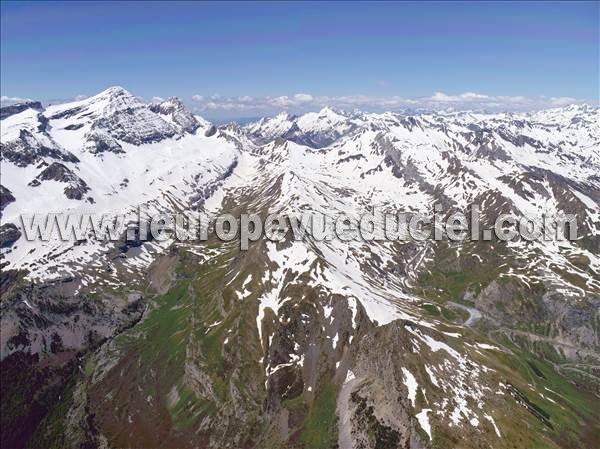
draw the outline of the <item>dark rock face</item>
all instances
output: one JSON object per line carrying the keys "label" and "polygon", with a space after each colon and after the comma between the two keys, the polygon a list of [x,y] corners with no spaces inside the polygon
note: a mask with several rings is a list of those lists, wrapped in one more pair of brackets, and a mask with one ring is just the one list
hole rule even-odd
{"label": "dark rock face", "polygon": [[535,149],[539,149],[543,147],[542,143],[528,136],[521,134],[514,134],[509,131],[505,126],[500,126],[497,131],[498,135],[503,139],[514,144],[519,147],[524,147],[522,146],[529,145]]}
{"label": "dark rock face", "polygon": [[5,106],[0,109],[0,121],[6,118],[31,108],[37,110],[41,111],[43,108],[39,101],[25,101],[27,102],[18,103],[13,105]]}
{"label": "dark rock face", "polygon": [[115,139],[110,136],[106,134],[95,133],[91,133],[87,138],[86,147],[91,153],[96,154],[108,152],[115,153],[124,153],[122,147]]}
{"label": "dark rock face", "polygon": [[76,130],[81,128],[85,125],[81,123],[77,124],[74,124],[66,126],[64,129],[69,130]]}
{"label": "dark rock face", "polygon": [[224,181],[232,175],[234,171],[238,164],[238,159],[236,158],[231,165],[227,167],[226,171],[213,182],[208,184],[196,194],[192,196],[191,201],[194,207],[202,207],[207,199],[222,185]]}
{"label": "dark rock face", "polygon": [[6,248],[11,246],[22,236],[21,231],[17,227],[17,226],[11,223],[5,223],[0,228],[0,248]]}
{"label": "dark rock face", "polygon": [[5,187],[1,185],[0,186],[0,211],[1,211],[10,203],[15,201],[15,198],[10,190]]}
{"label": "dark rock face", "polygon": [[7,269],[8,262],[2,262],[0,265],[0,296],[5,297],[3,296],[9,294],[12,288],[16,285],[18,280],[20,277],[21,271],[13,269]]}
{"label": "dark rock face", "polygon": [[21,130],[18,138],[14,140],[0,145],[1,155],[0,160],[5,160],[13,163],[18,166],[23,167],[39,162],[44,157],[50,158],[66,162],[79,162],[77,157],[61,148],[48,136],[39,137],[26,130]]}
{"label": "dark rock face", "polygon": [[49,180],[53,180],[67,183],[68,185],[64,190],[65,196],[70,199],[82,200],[84,194],[90,190],[87,184],[64,165],[60,163],[54,162],[42,171],[34,180],[29,183],[30,186],[37,187],[44,181]]}
{"label": "dark rock face", "polygon": [[313,148],[318,148],[319,144],[312,138],[316,136],[303,133],[295,122],[291,127],[285,134],[281,136],[283,139],[291,141],[301,145],[306,145]]}
{"label": "dark rock face", "polygon": [[[6,327],[7,339],[3,340],[2,358],[16,351],[36,353],[52,353],[58,351],[76,351],[89,347],[93,347],[112,334],[125,323],[135,322],[141,316],[143,300],[141,294],[134,292],[122,297],[106,296],[111,299],[105,303],[96,303],[84,295],[74,295],[73,291],[77,289],[77,280],[72,278],[62,278],[44,283],[29,284],[24,288],[14,290],[3,297],[4,302],[12,306],[3,310],[3,324],[9,322],[17,325],[10,328]],[[19,274],[13,273],[13,279]]]}
{"label": "dark rock face", "polygon": [[70,109],[65,110],[50,116],[49,115],[49,119],[53,120],[58,119],[69,118],[74,116],[81,112],[83,108],[80,106],[78,107],[74,107]]}
{"label": "dark rock face", "polygon": [[[139,226],[135,225],[136,226],[131,226],[127,233],[126,231],[117,245],[118,250],[122,253],[127,253],[130,248],[137,248],[142,246],[146,242],[153,241],[153,236],[149,231],[144,239],[141,238],[141,232]],[[149,224],[144,222],[144,227],[149,230]]]}
{"label": "dark rock face", "polygon": [[217,133],[217,129],[213,124],[209,129],[205,131],[205,137],[211,137]]}

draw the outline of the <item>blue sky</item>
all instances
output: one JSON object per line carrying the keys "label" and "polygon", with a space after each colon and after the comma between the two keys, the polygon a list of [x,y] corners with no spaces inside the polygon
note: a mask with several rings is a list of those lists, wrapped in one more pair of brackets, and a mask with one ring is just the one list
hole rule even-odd
{"label": "blue sky", "polygon": [[1,96],[42,99],[65,99],[94,94],[111,85],[120,85],[143,98],[178,96],[208,116],[241,116],[286,109],[310,109],[326,103],[336,106],[382,109],[400,107],[403,101],[418,106],[437,102],[458,106],[463,102],[527,106],[565,103],[571,99],[597,102],[599,94],[599,2],[533,2],[529,3],[491,2],[249,3],[101,2],[97,3],[1,2]]}

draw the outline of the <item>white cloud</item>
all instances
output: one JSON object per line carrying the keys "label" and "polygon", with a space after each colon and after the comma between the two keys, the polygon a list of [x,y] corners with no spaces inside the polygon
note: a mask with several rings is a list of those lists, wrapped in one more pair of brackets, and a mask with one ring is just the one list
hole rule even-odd
{"label": "white cloud", "polygon": [[279,107],[286,108],[295,105],[293,101],[290,97],[286,96],[279,96],[281,97],[276,97],[271,99],[267,99],[268,103],[274,106]]}
{"label": "white cloud", "polygon": [[7,104],[6,105],[24,102],[26,101],[30,101],[32,100],[18,97],[11,97],[3,95],[1,96],[0,97],[0,103],[3,105]]}
{"label": "white cloud", "polygon": [[218,95],[205,96],[195,95],[191,98],[196,102],[198,111],[220,111],[245,113],[268,114],[284,110],[296,112],[319,109],[326,106],[348,110],[358,109],[368,111],[381,111],[411,108],[439,109],[494,110],[512,111],[542,109],[569,105],[583,102],[572,97],[536,97],[514,96],[497,96],[473,92],[466,92],[458,94],[449,94],[442,92],[437,92],[430,96],[414,98],[406,98],[399,96],[381,96],[359,95],[333,96],[316,96],[306,93],[298,93],[291,95],[255,97],[248,96],[226,97]]}
{"label": "white cloud", "polygon": [[313,96],[309,94],[300,93],[295,95],[294,94],[294,99],[299,102],[309,102],[313,100]]}
{"label": "white cloud", "polygon": [[570,97],[551,97],[550,99],[550,103],[554,105],[559,107],[561,106],[565,106],[570,104],[577,103],[577,99]]}
{"label": "white cloud", "polygon": [[491,98],[489,96],[472,92],[466,92],[462,94],[458,95],[448,95],[442,92],[437,92],[432,96],[425,99],[435,102],[449,102],[472,101],[481,101],[488,100]]}

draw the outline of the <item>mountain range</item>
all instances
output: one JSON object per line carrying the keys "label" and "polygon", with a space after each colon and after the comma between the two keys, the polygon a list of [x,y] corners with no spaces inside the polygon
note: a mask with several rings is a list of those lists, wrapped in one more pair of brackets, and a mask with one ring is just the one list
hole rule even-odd
{"label": "mountain range", "polygon": [[[189,110],[178,98],[146,104],[121,87],[113,87],[81,101],[47,106],[34,101],[1,109],[1,299],[2,447],[153,448],[593,448],[600,442],[600,108],[582,105],[524,113],[435,112],[409,113],[340,112],[329,108],[297,116],[286,113],[242,125],[232,123],[216,126]],[[27,241],[19,217],[28,214],[124,214],[133,221],[140,207],[149,215],[194,210],[209,216],[305,212],[360,217],[376,208],[413,214],[429,214],[437,203],[446,215],[481,207],[482,227],[490,227],[498,215],[575,215],[578,223],[578,240],[526,241],[384,241],[294,239],[289,235],[280,243],[260,239],[241,252],[238,241],[223,242],[211,233],[206,242],[184,242],[173,239],[101,241],[90,236],[75,240]]]}

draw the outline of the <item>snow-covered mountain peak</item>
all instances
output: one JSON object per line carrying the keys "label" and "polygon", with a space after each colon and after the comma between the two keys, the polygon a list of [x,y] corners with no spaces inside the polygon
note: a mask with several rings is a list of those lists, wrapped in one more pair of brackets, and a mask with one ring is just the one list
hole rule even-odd
{"label": "snow-covered mountain peak", "polygon": [[262,118],[256,122],[250,123],[243,128],[251,135],[252,135],[258,139],[263,139],[270,140],[278,136],[286,135],[294,125],[296,117],[284,111],[273,117],[266,117]]}
{"label": "snow-covered mountain peak", "polygon": [[122,87],[111,87],[95,96],[79,101],[49,107],[44,114],[50,119],[52,127],[59,128],[70,132],[62,136],[68,147],[75,137],[84,139],[86,150],[95,154],[107,152],[120,153],[124,151],[119,141],[135,145],[156,142],[172,137],[194,132],[202,125],[178,98],[173,98],[157,104],[145,104]]}
{"label": "snow-covered mountain peak", "polygon": [[127,95],[132,96],[132,94],[126,89],[121,86],[115,85],[116,86],[111,86],[97,94],[95,95],[98,96],[112,96]]}
{"label": "snow-covered mountain peak", "polygon": [[166,100],[155,103],[152,104],[155,105],[160,105],[161,109],[166,110],[172,111],[177,110],[181,110],[185,109],[185,106],[181,100],[177,97],[170,97],[166,99]]}
{"label": "snow-covered mountain peak", "polygon": [[120,86],[112,86],[95,95],[96,98],[103,97],[111,98],[126,97],[130,97],[135,98],[134,95],[124,88]]}
{"label": "snow-covered mountain peak", "polygon": [[296,116],[291,114],[287,111],[283,111],[272,117],[267,117],[261,118],[258,122],[259,124],[270,127],[275,127],[279,126],[280,127],[291,126],[292,122],[296,119]]}
{"label": "snow-covered mountain peak", "polygon": [[344,111],[338,110],[335,109],[328,106],[326,106],[321,109],[318,113],[320,117],[327,118],[333,120],[337,120],[343,117],[347,117],[347,115]]}
{"label": "snow-covered mountain peak", "polygon": [[289,121],[294,120],[295,116],[286,111],[282,111],[272,118],[275,120],[280,121]]}
{"label": "snow-covered mountain peak", "polygon": [[82,100],[54,105],[49,106],[45,111],[45,115],[50,119],[60,119],[70,117],[84,117],[88,122],[120,111],[139,108],[145,106],[136,97],[122,87],[115,86],[107,89],[91,97]]}
{"label": "snow-covered mountain peak", "polygon": [[176,97],[171,97],[159,103],[154,103],[149,106],[151,111],[160,114],[163,119],[176,126],[181,127],[183,131],[191,133],[195,132],[200,127],[206,127],[207,123],[205,120],[196,118],[191,111],[189,111],[180,99]]}
{"label": "snow-covered mountain peak", "polygon": [[317,112],[311,112],[301,115],[298,120],[299,126],[303,129],[313,129],[322,128],[346,122],[348,118],[345,114],[338,112],[328,107],[326,107]]}

